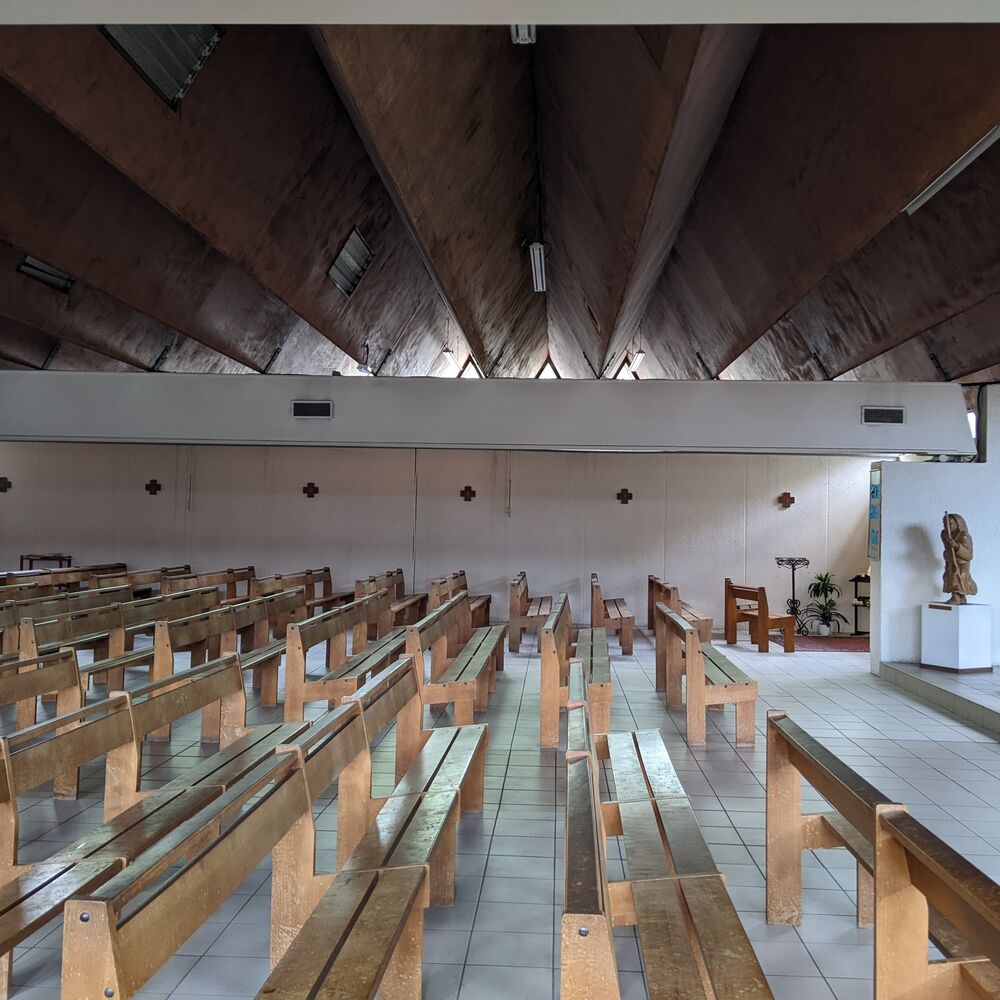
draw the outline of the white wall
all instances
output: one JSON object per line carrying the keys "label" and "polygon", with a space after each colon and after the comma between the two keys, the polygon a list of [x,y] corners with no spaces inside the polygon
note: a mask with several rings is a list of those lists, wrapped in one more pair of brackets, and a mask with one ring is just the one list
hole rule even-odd
{"label": "white wall", "polygon": [[[920,605],[926,601],[942,600],[943,557],[940,536],[945,509],[964,515],[974,542],[974,555],[971,571],[980,591],[973,601],[993,605],[992,663],[1000,665],[1000,607],[996,604],[1000,591],[1000,463],[995,456],[992,462],[960,464],[882,462],[882,548],[877,579],[873,579],[873,618],[877,618],[879,638],[872,646],[872,670],[877,674],[880,661],[920,662]],[[988,402],[980,408],[980,437],[1000,447],[1000,387],[988,387]]]}
{"label": "white wall", "polygon": [[[675,455],[265,447],[0,443],[0,471],[14,486],[0,497],[0,567],[16,567],[21,552],[64,550],[78,562],[122,560],[137,568],[184,561],[206,570],[253,563],[261,574],[329,563],[339,584],[350,585],[356,577],[400,565],[419,588],[435,575],[465,567],[475,590],[494,593],[494,617],[506,618],[508,578],[523,567],[537,593],[569,590],[576,619],[587,619],[589,572],[600,571],[608,596],[625,596],[644,620],[646,575],[654,572],[678,584],[687,600],[721,620],[723,577],[765,584],[779,605],[787,598],[788,572],[774,565],[775,555],[806,555],[815,571],[831,569],[842,584],[865,567],[868,458],[797,456]],[[165,489],[152,498],[143,487],[154,476]],[[775,500],[787,489],[797,500],[784,511]],[[321,491],[310,501],[301,490],[311,480]],[[477,492],[469,504],[457,495],[468,484]],[[615,495],[625,486],[635,498],[626,506]]]}

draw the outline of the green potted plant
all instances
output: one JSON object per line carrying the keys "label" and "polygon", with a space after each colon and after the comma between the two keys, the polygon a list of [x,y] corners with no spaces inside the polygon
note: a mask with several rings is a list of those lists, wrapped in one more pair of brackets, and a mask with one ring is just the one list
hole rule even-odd
{"label": "green potted plant", "polygon": [[813,582],[809,584],[808,593],[813,600],[805,607],[803,618],[808,624],[815,624],[817,633],[822,636],[830,636],[834,621],[847,623],[848,619],[838,609],[836,599],[842,595],[842,590],[833,580],[832,573],[820,573],[815,575]]}

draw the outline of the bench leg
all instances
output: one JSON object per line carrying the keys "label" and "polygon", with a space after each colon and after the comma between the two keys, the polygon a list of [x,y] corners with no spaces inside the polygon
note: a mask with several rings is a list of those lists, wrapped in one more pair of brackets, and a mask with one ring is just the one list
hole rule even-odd
{"label": "bench leg", "polygon": [[457,825],[460,808],[460,796],[456,796],[455,803],[430,863],[430,906],[452,906],[455,901],[455,877],[457,834]]}
{"label": "bench leg", "polygon": [[201,717],[201,743],[219,743],[221,732],[221,701],[217,701],[203,707]]}
{"label": "bench leg", "polygon": [[266,707],[277,707],[278,679],[278,674],[280,663],[280,658],[273,662],[261,667],[261,688],[260,692],[261,704]]}
{"label": "bench leg", "polygon": [[561,926],[561,996],[591,1000],[620,1000],[620,991],[613,940],[607,918],[601,915],[587,914],[563,914]]}
{"label": "bench leg", "polygon": [[254,667],[252,670],[252,691],[259,693],[261,689],[262,681],[261,674],[263,673],[259,667]]}
{"label": "bench leg", "polygon": [[472,762],[461,787],[461,808],[463,812],[482,812],[484,805],[485,773],[485,761],[488,738],[488,733],[484,738],[478,751]]}
{"label": "bench leg", "polygon": [[379,987],[379,994],[383,1000],[411,1000],[422,995],[422,972],[424,909],[419,905],[415,905],[398,940]]}
{"label": "bench leg", "polygon": [[496,670],[501,673],[504,669],[505,652],[502,640],[497,646],[496,655]]}
{"label": "bench leg", "polygon": [[8,1000],[12,979],[13,950],[0,955],[0,1000]]}
{"label": "bench leg", "polygon": [[871,928],[874,923],[874,879],[871,873],[859,862],[857,866],[857,926]]}
{"label": "bench leg", "polygon": [[789,759],[788,745],[777,730],[768,725],[767,734],[766,836],[766,904],[767,922],[771,924],[801,924],[802,904],[802,778]]}
{"label": "bench leg", "polygon": [[787,653],[793,653],[795,650],[795,629],[793,623],[785,624],[783,631],[784,633],[784,651]]}
{"label": "bench leg", "polygon": [[755,742],[755,700],[745,700],[735,702],[736,726],[736,746],[753,746]]}
{"label": "bench leg", "polygon": [[508,641],[509,650],[514,653],[518,653],[520,649],[520,645],[522,636],[522,629],[512,622],[509,627],[508,632]]}
{"label": "bench leg", "polygon": [[756,642],[759,653],[768,653],[770,644],[769,639],[769,632],[765,623],[758,621],[757,626],[757,637]]}
{"label": "bench leg", "polygon": [[633,651],[634,633],[635,624],[634,619],[623,620],[620,631],[620,641],[621,651],[623,655],[632,655]]}
{"label": "bench leg", "polygon": [[337,812],[337,870],[341,868],[353,852],[362,838],[368,825],[368,804],[371,799],[371,784],[372,780],[371,759],[367,753],[362,753],[344,768],[338,779]]}
{"label": "bench leg", "polygon": [[490,677],[491,671],[487,668],[476,681],[475,689],[474,710],[478,712],[486,712],[488,709],[490,686]]}
{"label": "bench leg", "polygon": [[464,726],[473,724],[474,718],[474,697],[456,699],[453,706],[454,722],[456,726]]}
{"label": "bench leg", "polygon": [[541,747],[558,748],[559,738],[560,684],[558,665],[547,662],[548,658],[543,656],[541,665],[540,718],[540,743]]}

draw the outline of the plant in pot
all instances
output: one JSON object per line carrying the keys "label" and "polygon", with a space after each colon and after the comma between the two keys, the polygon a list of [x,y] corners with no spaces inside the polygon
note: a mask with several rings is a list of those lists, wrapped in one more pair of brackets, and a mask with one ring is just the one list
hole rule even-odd
{"label": "plant in pot", "polygon": [[808,593],[813,600],[805,607],[803,617],[806,622],[815,625],[817,633],[822,636],[830,636],[834,622],[847,624],[848,620],[838,609],[837,600],[842,594],[840,586],[833,582],[833,575],[829,573],[820,573],[815,576],[813,582],[809,584]]}

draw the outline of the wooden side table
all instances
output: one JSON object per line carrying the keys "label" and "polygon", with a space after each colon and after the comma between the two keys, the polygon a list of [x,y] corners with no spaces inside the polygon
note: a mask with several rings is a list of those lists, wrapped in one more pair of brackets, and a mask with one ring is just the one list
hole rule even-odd
{"label": "wooden side table", "polygon": [[59,568],[64,568],[72,566],[72,558],[70,555],[61,553],[31,553],[20,555],[20,570],[34,569],[36,563],[47,563],[54,564]]}

